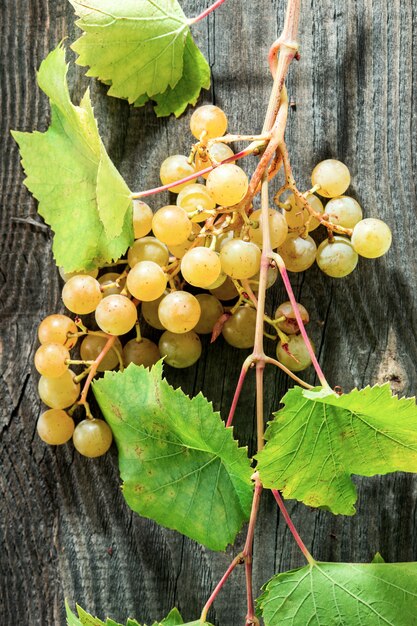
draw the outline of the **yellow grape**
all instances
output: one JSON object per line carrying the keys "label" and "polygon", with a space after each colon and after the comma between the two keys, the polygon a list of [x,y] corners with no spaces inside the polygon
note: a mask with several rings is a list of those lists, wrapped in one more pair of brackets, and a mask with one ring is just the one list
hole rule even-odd
{"label": "yellow grape", "polygon": [[130,331],[134,326],[137,320],[137,312],[136,307],[130,299],[122,295],[115,294],[107,297],[102,300],[96,310],[95,317],[97,324],[101,330],[111,335],[123,335]]}
{"label": "yellow grape", "polygon": [[158,346],[153,342],[146,338],[142,337],[140,341],[133,339],[127,342],[123,349],[123,361],[126,368],[131,363],[132,363],[146,367],[150,367],[160,360],[161,357]]}
{"label": "yellow grape", "polygon": [[355,268],[358,262],[358,255],[348,238],[340,236],[334,236],[330,242],[327,238],[320,244],[317,251],[316,261],[321,270],[327,275],[336,278],[344,277],[351,273]]}
{"label": "yellow grape", "polygon": [[[98,335],[87,334],[80,346],[80,355],[82,360],[87,361],[94,361],[102,351],[107,341],[107,337],[102,337]],[[102,372],[116,368],[119,364],[119,359],[116,350],[121,354],[123,349],[120,340],[116,338],[114,345],[106,354],[98,366],[97,371]]]}
{"label": "yellow grape", "polygon": [[78,275],[69,279],[64,286],[62,292],[62,299],[67,309],[78,315],[82,315],[91,313],[95,310],[102,299],[102,294],[99,282],[93,277],[85,275]]}
{"label": "yellow grape", "polygon": [[358,222],[354,227],[351,242],[356,252],[360,255],[366,258],[376,258],[381,256],[387,252],[391,245],[392,239],[391,231],[387,224],[381,220],[374,218],[368,218]]}
{"label": "yellow grape", "polygon": [[190,248],[194,247],[194,245],[199,246],[204,246],[204,237],[200,238],[196,244],[195,243],[196,236],[200,233],[201,229],[200,225],[196,223],[192,223],[192,230],[191,234],[186,241],[181,244],[174,246],[169,246],[169,252],[178,259],[181,259]]}
{"label": "yellow grape", "polygon": [[74,382],[75,373],[71,370],[67,369],[64,374],[57,378],[49,378],[42,376],[41,377],[38,384],[38,390],[41,400],[48,406],[55,409],[64,409],[74,404],[77,400],[80,393],[80,384]]}
{"label": "yellow grape", "polygon": [[222,332],[224,339],[232,346],[243,349],[253,347],[255,338],[256,314],[256,310],[247,306],[240,306],[237,310],[223,325]]}
{"label": "yellow grape", "polygon": [[177,205],[187,212],[188,215],[196,211],[196,210],[200,211],[198,214],[190,218],[192,222],[201,222],[206,220],[210,215],[207,211],[213,210],[217,204],[205,185],[197,183],[195,184],[189,185],[178,194],[177,199]]}
{"label": "yellow grape", "polygon": [[71,439],[74,431],[74,421],[66,412],[61,409],[50,409],[42,413],[37,422],[37,431],[40,438],[46,443],[50,445],[63,445]]}
{"label": "yellow grape", "polygon": [[325,211],[329,221],[334,224],[347,228],[353,228],[362,218],[362,209],[358,202],[353,198],[346,196],[339,196],[331,199],[326,205]]}
{"label": "yellow grape", "polygon": [[186,241],[190,235],[192,230],[192,224],[185,210],[178,206],[174,205],[168,205],[158,210],[153,216],[152,225],[153,232],[160,241],[168,245],[178,245]]}
{"label": "yellow grape", "polygon": [[[300,329],[296,320],[295,313],[290,301],[286,301],[280,305],[276,310],[275,315],[275,320],[284,317],[286,319],[278,323],[278,328],[286,334],[293,334],[298,333]],[[308,312],[304,306],[298,303],[297,302],[299,312],[302,320],[306,325],[309,321],[309,316]]]}
{"label": "yellow grape", "polygon": [[57,378],[65,373],[68,368],[66,361],[70,359],[70,354],[68,349],[61,344],[53,343],[43,343],[38,349],[35,354],[34,361],[37,371],[43,376],[51,378]]}
{"label": "yellow grape", "polygon": [[127,287],[130,293],[136,298],[142,301],[151,301],[160,297],[165,291],[167,284],[167,276],[159,265],[151,261],[143,261],[136,264],[130,271],[127,277]]}
{"label": "yellow grape", "polygon": [[78,332],[77,327],[72,319],[67,316],[60,314],[53,314],[43,319],[38,328],[38,337],[41,344],[48,343],[57,343],[63,345],[70,350],[77,344],[77,337],[68,337],[69,334],[74,334]]}
{"label": "yellow grape", "polygon": [[[305,369],[311,365],[311,358],[301,335],[288,335],[288,349],[293,356],[290,356],[284,349],[281,341],[278,342],[276,353],[278,361],[288,368],[291,372],[298,372]],[[310,338],[310,342],[314,351],[314,345]]]}
{"label": "yellow grape", "polygon": [[181,264],[181,272],[185,280],[191,285],[202,288],[207,288],[217,280],[221,272],[221,264],[218,253],[205,247],[195,247],[187,252],[182,259]]}
{"label": "yellow grape", "polygon": [[[269,209],[269,228],[270,232],[271,248],[275,249],[283,243],[284,243],[288,233],[288,226],[284,216],[279,212],[273,209]],[[258,209],[250,215],[251,222],[259,223],[257,228],[250,227],[248,233],[250,241],[258,245],[262,250],[262,210]]]}
{"label": "yellow grape", "polygon": [[[231,157],[234,153],[230,146],[226,144],[222,143],[216,143],[210,147],[210,158],[206,151],[203,155],[197,152],[195,159],[195,167],[197,171],[203,170],[212,165],[211,159],[215,161],[215,163],[220,163],[225,160]],[[207,179],[209,173],[202,174],[203,178]]]}
{"label": "yellow grape", "polygon": [[112,442],[112,431],[105,421],[100,419],[85,419],[78,424],[75,429],[73,435],[73,440],[74,446],[79,453],[85,457],[94,458],[101,456],[109,450]]}
{"label": "yellow grape", "polygon": [[[163,161],[160,170],[160,178],[163,185],[169,184],[186,177],[195,173],[195,169],[194,164],[190,164],[188,161],[188,157],[184,155],[172,155]],[[198,174],[196,177],[185,183],[169,188],[170,191],[177,194],[188,185],[196,182]]]}
{"label": "yellow grape", "polygon": [[299,272],[306,270],[314,263],[316,257],[317,247],[313,239],[309,236],[306,238],[299,237],[295,234],[290,234],[284,244],[277,249],[285,264],[288,271]]}
{"label": "yellow grape", "polygon": [[192,330],[199,320],[201,312],[200,306],[198,300],[190,293],[183,291],[173,291],[163,298],[159,305],[158,312],[159,318],[165,329],[175,333],[184,333]]}
{"label": "yellow grape", "polygon": [[199,334],[207,334],[212,332],[215,324],[224,311],[222,304],[215,296],[203,293],[195,295],[201,307],[201,315],[197,324],[194,328],[194,331]]}
{"label": "yellow grape", "polygon": [[[289,228],[293,230],[302,230],[307,224],[308,232],[315,230],[320,225],[320,221],[311,215],[307,208],[303,207],[302,203],[292,194],[287,201],[290,205],[290,210],[286,210],[284,216]],[[312,208],[317,212],[321,214],[324,212],[324,207],[320,199],[315,194],[309,194],[306,199]]]}
{"label": "yellow grape", "polygon": [[246,242],[237,238],[229,241],[223,246],[220,252],[220,259],[222,268],[225,273],[232,278],[237,279],[244,279],[252,277],[259,271],[260,267],[261,253],[259,247],[255,244],[251,242]]}
{"label": "yellow grape", "polygon": [[141,309],[142,315],[148,325],[159,330],[165,330],[165,328],[162,324],[159,318],[158,312],[159,304],[169,292],[165,292],[162,296],[157,299],[153,301],[147,302],[142,302]]}
{"label": "yellow grape", "polygon": [[205,132],[204,139],[210,139],[222,136],[225,134],[227,127],[227,118],[223,110],[214,105],[206,105],[196,108],[190,119],[190,128],[193,135],[198,139],[200,139],[203,132]]}
{"label": "yellow grape", "polygon": [[98,278],[97,277],[99,270],[96,268],[92,270],[86,271],[85,270],[72,272],[65,272],[64,268],[60,267],[59,268],[59,273],[62,279],[66,282],[71,278],[78,275],[86,275],[90,276],[94,278]]}
{"label": "yellow grape", "polygon": [[193,365],[198,360],[201,355],[202,349],[201,341],[196,332],[192,330],[182,334],[175,333],[168,331],[164,332],[160,338],[159,343],[159,349],[161,356],[165,357],[164,362],[172,367],[182,369]]}
{"label": "yellow grape", "polygon": [[349,170],[346,165],[339,161],[334,159],[326,159],[328,160],[321,161],[313,170],[311,179],[313,186],[319,185],[320,188],[316,191],[319,195],[327,198],[331,198],[343,195],[349,186],[351,178]]}
{"label": "yellow grape", "polygon": [[[102,294],[103,298],[109,296],[109,295],[120,294],[124,287],[126,282],[126,277],[119,281],[119,286],[113,285],[119,278],[121,275],[113,272],[107,272],[97,279],[102,289],[103,289]],[[111,287],[107,287],[108,285],[112,285]]]}
{"label": "yellow grape", "polygon": [[214,198],[217,204],[228,207],[238,203],[243,199],[248,188],[248,178],[245,172],[239,166],[230,163],[218,166],[210,172],[207,178],[207,188]]}
{"label": "yellow grape", "polygon": [[167,246],[156,238],[150,236],[148,237],[144,237],[135,241],[128,251],[128,265],[131,267],[142,261],[152,261],[163,267],[168,264],[169,254]]}
{"label": "yellow grape", "polygon": [[133,220],[134,236],[136,240],[147,235],[151,231],[152,225],[153,213],[151,208],[145,203],[137,199],[133,199]]}

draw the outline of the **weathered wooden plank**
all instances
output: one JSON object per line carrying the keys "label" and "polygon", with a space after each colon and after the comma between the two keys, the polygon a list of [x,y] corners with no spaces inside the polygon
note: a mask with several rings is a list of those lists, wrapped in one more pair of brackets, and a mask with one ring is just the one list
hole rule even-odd
{"label": "weathered wooden plank", "polygon": [[[70,4],[62,0],[5,0],[1,7],[1,136],[2,140],[1,193],[1,320],[0,382],[2,395],[0,476],[1,504],[0,615],[2,624],[64,625],[63,598],[78,602],[100,615],[110,614],[121,621],[129,614],[145,620],[164,615],[175,603],[186,618],[194,617],[232,558],[243,545],[243,534],[228,554],[213,554],[175,533],[130,513],[120,493],[115,452],[95,461],[82,460],[69,446],[58,450],[46,448],[35,436],[35,422],[42,408],[36,394],[37,377],[32,366],[37,324],[43,316],[60,309],[60,281],[53,265],[48,230],[12,219],[36,218],[36,204],[23,187],[17,149],[9,135],[10,128],[45,130],[49,118],[48,103],[35,87],[35,71],[43,57],[67,34],[72,41],[76,34]],[[378,261],[361,261],[359,270],[343,281],[332,281],[313,268],[305,275],[292,275],[296,292],[311,314],[311,333],[330,381],[345,388],[389,380],[401,395],[416,392],[416,291],[417,261],[413,239],[416,216],[416,59],[417,17],[412,0],[314,0],[304,3],[300,31],[302,58],[290,74],[289,93],[296,106],[290,114],[287,136],[297,180],[307,188],[311,169],[321,158],[336,156],[347,162],[354,176],[352,189],[368,215],[386,218],[394,230],[394,245],[389,255]],[[282,26],[285,0],[246,2],[227,0],[220,10],[195,28],[197,40],[210,60],[214,85],[201,101],[214,102],[226,110],[232,130],[260,131],[270,83],[266,59],[268,48]],[[379,549],[388,561],[416,559],[416,480],[413,476],[398,475],[357,481],[359,493],[358,514],[353,518],[337,517],[290,502],[289,509],[309,548],[319,559],[367,561]],[[157,184],[160,161],[169,154],[187,151],[189,111],[181,120],[157,120],[149,107],[134,111],[125,103],[106,97],[104,87],[91,82],[94,103],[105,144],[131,187],[139,189]],[[205,340],[206,353],[196,367],[185,371],[167,370],[170,381],[192,394],[201,389],[226,415],[243,355],[221,343],[210,347]],[[263,497],[255,544],[255,589],[276,571],[302,564],[302,558],[270,498]],[[245,612],[243,572],[238,571],[216,604],[211,620],[220,626],[241,626]],[[254,381],[249,377],[236,417],[238,436],[254,448]],[[284,376],[268,369],[266,376],[266,414],[274,410],[288,383]],[[71,69],[72,92],[78,98],[87,83],[80,68]],[[279,285],[269,296],[270,311],[285,297]],[[206,2],[183,2],[187,14],[196,14],[206,6]]]}

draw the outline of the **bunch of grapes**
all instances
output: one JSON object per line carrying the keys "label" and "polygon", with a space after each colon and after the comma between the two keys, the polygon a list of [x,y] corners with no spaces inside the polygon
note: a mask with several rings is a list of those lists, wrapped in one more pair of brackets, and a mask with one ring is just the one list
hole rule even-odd
{"label": "bunch of grapes", "polygon": [[[176,203],[153,210],[137,198],[133,203],[134,242],[123,259],[110,268],[61,276],[65,282],[61,296],[67,309],[76,316],[74,320],[65,315],[50,315],[39,326],[40,347],[35,356],[35,365],[40,374],[39,395],[49,409],[39,418],[38,433],[49,444],[63,444],[72,437],[77,451],[87,456],[100,456],[111,446],[111,432],[105,421],[92,418],[86,399],[87,388],[96,372],[125,367],[131,363],[150,367],[162,357],[171,367],[184,368],[193,365],[202,353],[200,334],[222,335],[229,344],[237,348],[250,348],[254,346],[257,297],[262,245],[262,214],[253,206],[257,190],[250,194],[247,174],[232,160],[236,157],[228,144],[227,119],[222,109],[211,105],[198,108],[191,117],[191,132],[197,140],[190,155],[172,155],[161,164],[160,175],[163,185],[176,195]],[[269,226],[272,249],[277,250],[289,271],[304,271],[315,262],[327,275],[340,278],[355,269],[359,255],[372,258],[382,255],[390,246],[391,234],[387,225],[377,219],[362,219],[362,208],[353,198],[343,195],[350,184],[350,173],[342,162],[330,159],[319,163],[312,172],[312,189],[302,194],[293,188],[291,195],[281,200],[289,185],[282,187],[275,198],[276,208],[269,208]],[[265,321],[274,331],[267,336],[277,340],[276,358],[290,370],[296,372],[307,368],[311,362],[289,301],[278,306],[273,319],[265,315]],[[138,311],[150,327],[163,331],[157,344],[142,335],[138,319]],[[318,247],[310,235],[322,223],[329,235]],[[84,405],[88,416],[75,426],[73,415],[78,404]],[[273,285],[279,272],[272,261],[268,270],[267,289]],[[71,359],[70,353],[80,337],[79,359]],[[92,328],[88,329],[81,316],[95,314]],[[304,323],[309,321],[308,311],[299,303],[298,308]],[[79,375],[69,368],[70,364],[84,367]],[[87,381],[80,398],[80,381],[86,377]],[[325,208],[316,193],[328,200]],[[122,345],[120,336],[127,336]],[[197,182],[200,174],[204,182]]]}

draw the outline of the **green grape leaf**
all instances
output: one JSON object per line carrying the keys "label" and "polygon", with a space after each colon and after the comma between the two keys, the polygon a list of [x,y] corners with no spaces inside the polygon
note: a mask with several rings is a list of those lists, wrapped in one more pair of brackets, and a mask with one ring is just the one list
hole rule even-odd
{"label": "green grape leaf", "polygon": [[[107,617],[105,622],[89,614],[76,604],[77,616],[72,612],[67,601],[65,601],[66,614],[67,622],[67,626],[124,626]],[[160,622],[154,622],[153,626],[180,626],[184,624],[183,620],[178,610],[175,608],[170,611],[167,617]],[[142,626],[135,620],[129,618],[126,623],[126,626]],[[193,622],[193,624],[198,624],[201,622]],[[192,626],[189,623],[188,626]]]}
{"label": "green grape leaf", "polygon": [[319,626],[409,626],[415,623],[417,612],[417,563],[371,564],[328,563],[317,562],[313,564],[275,576],[265,585],[263,595],[257,600],[257,605],[266,626],[305,626],[310,623]]}
{"label": "green grape leaf", "polygon": [[73,105],[70,99],[67,82],[68,67],[65,62],[65,50],[60,44],[41,64],[38,75],[38,84],[50,99],[51,113],[51,124],[46,132],[11,132],[19,146],[23,165],[26,175],[25,184],[39,202],[39,212],[55,233],[53,251],[57,264],[67,271],[88,270],[119,258],[133,241],[132,206],[129,189],[108,156],[100,138],[88,90],[78,106]]}
{"label": "green grape leaf", "polygon": [[106,372],[105,376],[94,383],[93,390],[102,412],[113,432],[119,450],[119,465],[123,486],[123,494],[129,506],[138,513],[186,535],[213,550],[223,550],[233,541],[243,522],[249,518],[253,489],[251,478],[252,471],[246,450],[238,447],[230,428],[226,428],[219,414],[213,411],[212,405],[200,394],[191,400],[180,389],[174,390],[162,377],[162,360],[150,370],[132,364],[122,372]]}
{"label": "green grape leaf", "polygon": [[115,0],[69,0],[79,18],[77,24],[85,33],[71,46],[79,56],[77,63],[83,66],[90,66],[87,75],[96,77],[104,81],[111,81],[109,95],[128,99],[131,104],[146,92],[149,97],[162,93],[169,87],[174,88],[182,77],[185,40],[189,31],[188,22],[177,0],[126,0],[122,3]]}
{"label": "green grape leaf", "polygon": [[167,116],[173,112],[177,118],[183,113],[188,104],[195,105],[200,94],[202,88],[208,89],[210,85],[210,68],[204,56],[194,42],[190,33],[187,37],[184,53],[184,72],[182,77],[174,88],[168,87],[163,94],[157,95],[153,98],[156,102],[155,111],[158,117]]}
{"label": "green grape leaf", "polygon": [[268,444],[257,456],[259,474],[265,487],[281,490],[285,498],[294,498],[314,507],[324,507],[336,514],[355,514],[356,489],[351,479],[352,474],[370,476],[397,471],[417,472],[417,408],[414,398],[400,399],[392,395],[388,384],[358,390],[339,396],[333,393],[325,395],[319,391],[306,391],[297,386],[289,391],[281,401],[286,405],[276,413],[265,434]]}
{"label": "green grape leaf", "polygon": [[371,562],[372,563],[385,563],[385,560],[379,552],[377,552],[374,556]]}

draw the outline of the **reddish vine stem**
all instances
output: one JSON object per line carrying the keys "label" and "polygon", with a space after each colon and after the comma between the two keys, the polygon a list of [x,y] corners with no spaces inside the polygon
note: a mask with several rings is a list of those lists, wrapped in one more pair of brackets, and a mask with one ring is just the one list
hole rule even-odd
{"label": "reddish vine stem", "polygon": [[93,363],[90,370],[82,391],[78,404],[84,406],[86,410],[87,417],[91,418],[87,401],[87,396],[90,385],[97,372],[97,369],[99,365],[114,344],[116,340],[116,336],[112,335],[108,335],[107,341],[102,350]]}
{"label": "reddish vine stem", "polygon": [[232,425],[235,412],[241,392],[246,375],[253,361],[251,356],[244,361],[242,366],[240,374],[236,388],[226,424],[226,427],[231,427]]}
{"label": "reddish vine stem", "polygon": [[196,23],[202,20],[224,3],[225,0],[216,0],[216,2],[215,2],[196,17],[195,18],[191,18],[188,20],[188,24],[191,25]]}
{"label": "reddish vine stem", "polygon": [[247,605],[246,626],[259,625],[259,621],[255,615],[253,595],[252,574],[252,560],[253,550],[254,534],[262,489],[262,485],[257,474],[254,475],[255,485],[251,511],[247,535],[243,553],[245,561],[246,586],[247,596]]}
{"label": "reddish vine stem", "polygon": [[283,500],[279,491],[273,489],[272,492],[280,510],[285,520],[287,525],[295,540],[298,546],[308,562],[313,565],[315,561],[305,545],[297,531],[285,506]]}
{"label": "reddish vine stem", "polygon": [[233,571],[237,565],[244,563],[243,553],[241,552],[235,557],[227,569],[225,573],[222,577],[204,606],[200,618],[200,622],[204,624],[207,618],[207,614],[211,606],[224,585]]}

